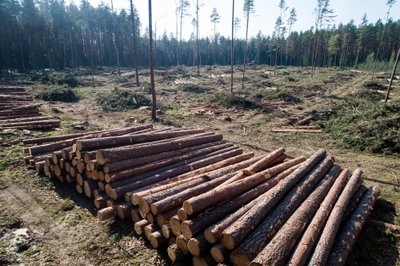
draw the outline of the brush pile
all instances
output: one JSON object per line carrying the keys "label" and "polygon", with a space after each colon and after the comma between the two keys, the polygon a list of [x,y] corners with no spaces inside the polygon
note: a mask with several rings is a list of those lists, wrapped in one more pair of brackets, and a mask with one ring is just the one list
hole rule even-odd
{"label": "brush pile", "polygon": [[49,129],[60,127],[60,120],[47,116],[42,116],[39,110],[40,104],[34,104],[32,98],[24,87],[20,87],[0,86],[0,129]]}
{"label": "brush pile", "polygon": [[309,263],[313,265],[343,265],[351,250],[380,192],[376,187],[368,188],[362,185],[362,171],[358,168],[351,175],[347,169],[342,169],[325,150],[320,150],[307,158],[302,156],[289,159],[283,147],[257,157],[223,140],[223,136],[198,129],[174,129],[170,128],[154,129],[149,125],[122,129],[26,140],[24,144],[33,146],[25,148],[27,164],[35,166],[38,172],[67,183],[73,183],[79,193],[93,199],[100,219],[109,219],[117,216],[122,219],[129,218],[133,221],[135,233],[146,237],[154,248],[166,248],[172,262],[191,256],[194,265],[215,265],[219,263],[238,265],[303,265]]}

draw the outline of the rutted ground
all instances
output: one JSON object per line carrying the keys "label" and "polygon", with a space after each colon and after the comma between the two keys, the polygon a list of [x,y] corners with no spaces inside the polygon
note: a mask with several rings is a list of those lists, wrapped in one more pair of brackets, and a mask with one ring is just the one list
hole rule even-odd
{"label": "rutted ground", "polygon": [[[228,68],[202,69],[202,77],[192,77],[193,70],[180,71],[172,70],[159,72],[157,78],[157,89],[160,106],[159,116],[162,124],[193,127],[205,127],[223,133],[225,138],[255,152],[265,151],[284,146],[291,155],[310,154],[320,148],[325,148],[334,155],[338,163],[353,170],[357,167],[362,167],[369,178],[365,183],[377,185],[381,188],[381,196],[373,213],[374,218],[400,225],[398,214],[400,210],[400,168],[399,157],[368,154],[340,148],[327,133],[317,134],[292,134],[272,133],[268,130],[274,125],[285,125],[288,117],[297,116],[307,111],[328,109],[339,99],[351,92],[358,91],[369,78],[369,73],[320,69],[312,79],[308,68],[273,69],[257,67],[249,71],[245,90],[241,89],[239,71],[235,76],[235,93],[239,98],[234,101],[226,102],[221,96],[230,89]],[[19,141],[25,136],[12,134],[3,136],[0,164],[0,261],[4,263],[51,264],[77,264],[81,265],[116,264],[151,265],[168,264],[166,256],[149,248],[144,241],[133,237],[131,222],[100,222],[95,218],[93,205],[75,192],[73,187],[65,192],[58,182],[35,176],[32,172],[24,169],[20,160],[22,156]],[[134,123],[150,122],[150,112],[148,108],[116,112],[103,112],[94,99],[97,94],[110,92],[117,84],[125,84],[132,78],[127,71],[119,80],[102,73],[95,76],[95,86],[91,87],[92,78],[87,78],[88,85],[74,89],[82,97],[78,103],[43,102],[44,113],[61,117],[63,132],[73,131],[78,124],[90,129],[118,127]],[[380,265],[395,265],[399,263],[399,235],[367,225],[349,262],[356,260],[359,264]],[[147,74],[143,73],[143,85],[131,90],[148,95]],[[21,234],[19,244],[14,241],[16,231]],[[44,85],[36,85],[35,91]],[[56,133],[33,133],[39,135]],[[253,99],[243,103],[242,99]],[[395,97],[400,95],[397,90]]]}

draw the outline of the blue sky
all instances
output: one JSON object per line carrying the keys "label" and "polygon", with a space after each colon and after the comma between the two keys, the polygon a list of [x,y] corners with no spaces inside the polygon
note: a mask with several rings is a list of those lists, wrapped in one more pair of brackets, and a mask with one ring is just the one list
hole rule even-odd
{"label": "blue sky", "polygon": [[[330,6],[334,11],[336,16],[335,20],[335,24],[349,22],[352,18],[358,25],[364,13],[366,13],[370,22],[375,22],[380,18],[384,21],[387,11],[386,0],[331,0]],[[211,36],[213,33],[213,29],[210,19],[211,10],[215,7],[220,15],[221,19],[217,29],[222,35],[230,36],[230,25],[232,2],[231,0],[199,0],[202,5],[200,12],[200,36]],[[270,1],[268,0],[255,0],[256,11],[252,16],[250,21],[249,30],[250,36],[254,36],[260,31],[265,35],[270,35],[273,31],[275,21],[279,14],[278,4],[279,0]],[[168,34],[175,33],[175,7],[176,0],[153,0],[153,22],[157,22],[157,35],[160,36],[165,30]],[[295,7],[297,14],[298,21],[294,24],[293,29],[299,31],[308,29],[313,25],[315,20],[313,12],[316,5],[317,0],[287,0],[286,3],[289,8]],[[132,0],[137,9],[142,23],[142,31],[148,26],[147,6],[148,0]],[[190,0],[192,4],[189,10],[190,15],[184,18],[183,38],[189,38],[194,29],[191,23],[195,9],[195,0]],[[241,18],[241,26],[237,33],[237,37],[244,37],[245,31],[245,20],[242,9],[243,5],[243,0],[236,0],[236,9],[235,16]],[[116,10],[129,9],[129,0],[113,0]],[[390,16],[395,20],[400,19],[400,1],[397,1],[392,8]],[[95,6],[102,2],[110,4],[112,0],[88,0]],[[80,0],[69,0],[78,4]]]}

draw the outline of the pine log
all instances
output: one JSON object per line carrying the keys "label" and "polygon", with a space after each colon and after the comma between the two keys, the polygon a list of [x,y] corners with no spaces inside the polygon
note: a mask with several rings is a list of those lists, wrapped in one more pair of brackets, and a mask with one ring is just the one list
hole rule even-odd
{"label": "pine log", "polygon": [[237,148],[233,146],[227,144],[223,144],[212,147],[205,148],[189,152],[179,155],[168,158],[132,168],[122,170],[105,175],[105,181],[108,183],[117,181],[122,179],[132,177],[141,174],[164,167],[171,165],[175,163],[182,162],[186,160],[192,159],[196,157],[211,153],[216,151],[225,152],[231,151],[233,150],[237,150]]}
{"label": "pine log", "polygon": [[37,174],[41,174],[44,173],[44,169],[45,161],[38,161],[40,162],[36,162],[35,165],[35,169],[37,173]]}
{"label": "pine log", "polygon": [[81,185],[80,184],[76,184],[76,188],[75,186],[77,192],[80,194],[84,193],[83,192],[83,189]]}
{"label": "pine log", "polygon": [[134,229],[136,233],[136,234],[141,235],[145,234],[144,233],[144,228],[149,225],[149,222],[146,220],[144,219],[139,221],[134,224]]}
{"label": "pine log", "polygon": [[150,213],[146,213],[146,218],[150,223],[154,223],[155,221],[154,215]]}
{"label": "pine log", "polygon": [[[231,260],[234,265],[241,265],[243,262],[249,264],[268,243],[287,220],[298,208],[313,190],[318,183],[324,178],[330,180],[334,180],[338,175],[340,171],[340,167],[336,166],[332,168],[333,160],[332,156],[328,156],[317,166],[285,196],[282,200],[257,228],[248,235],[240,245],[231,255]],[[222,243],[225,247],[229,248],[229,244],[224,243],[224,232],[223,234]],[[329,189],[330,185],[326,188]]]}
{"label": "pine log", "polygon": [[198,129],[190,129],[184,130],[165,132],[155,133],[146,133],[133,135],[112,137],[97,138],[84,140],[78,140],[76,144],[76,150],[89,150],[119,146],[135,144],[139,143],[148,142],[179,137],[184,136],[197,134],[204,133],[204,130]]}
{"label": "pine log", "polygon": [[157,230],[150,234],[149,239],[150,243],[153,248],[158,248],[162,246],[163,245],[168,243],[168,241],[162,234],[160,230]]}
{"label": "pine log", "polygon": [[[184,174],[176,176],[172,178],[142,188],[132,194],[131,199],[133,204],[139,204],[143,197],[147,195],[154,195],[171,188],[173,188],[184,183],[187,183],[197,179],[201,181],[205,179],[213,179],[218,177],[241,169],[249,165],[257,160],[259,158],[252,158],[253,153],[246,153],[217,162],[213,162],[212,158],[207,158],[209,159],[203,161],[206,166],[202,167],[201,165],[196,168],[192,166],[192,170]],[[208,160],[210,161],[209,163],[205,162]]]}
{"label": "pine log", "polygon": [[0,125],[0,128],[3,129],[11,128],[18,129],[42,129],[55,128],[60,127],[60,121],[58,120],[43,120],[45,121],[30,122],[26,122],[10,124],[6,124]]}
{"label": "pine log", "polygon": [[113,207],[107,207],[98,211],[97,214],[97,216],[101,221],[110,219],[115,218],[117,214],[117,210],[116,206],[111,206]]}
{"label": "pine log", "polygon": [[99,163],[103,165],[108,162],[128,159],[162,152],[174,150],[180,148],[184,148],[198,145],[222,140],[222,135],[218,134],[212,135],[205,133],[199,134],[181,138],[164,143],[156,144],[141,145],[137,145],[125,146],[124,148],[104,149],[106,150],[101,149],[97,151],[96,158]]}
{"label": "pine log", "polygon": [[187,239],[182,235],[180,235],[176,237],[176,243],[183,253],[184,254],[188,254],[189,252],[187,245],[188,241],[188,239]]}
{"label": "pine log", "polygon": [[229,260],[229,252],[220,242],[212,247],[210,251],[211,255],[216,262],[221,263],[222,263]]}
{"label": "pine log", "polygon": [[[215,243],[221,239],[222,233],[224,230],[250,210],[253,206],[257,204],[257,202],[263,198],[261,193],[259,197],[254,200],[249,202],[241,208],[226,217],[218,222],[208,227],[204,232],[207,241],[211,243]],[[278,182],[292,173],[298,166],[294,166],[271,179],[265,182],[266,187],[272,187],[279,183]],[[218,211],[221,208],[217,208]],[[262,186],[263,184],[259,185]],[[234,201],[235,199],[231,200]]]}
{"label": "pine log", "polygon": [[257,256],[252,262],[251,265],[268,265],[272,264],[277,265],[284,265],[288,259],[291,252],[300,238],[304,230],[311,220],[313,216],[334,182],[337,175],[330,175],[328,174],[293,214],[283,225],[272,239]]}
{"label": "pine log", "polygon": [[106,195],[101,195],[97,197],[94,197],[94,204],[97,210],[101,209],[106,208],[107,206],[106,201],[110,198]]}
{"label": "pine log", "polygon": [[137,180],[136,182],[120,187],[113,189],[110,187],[106,187],[107,194],[116,199],[122,197],[124,193],[133,191],[149,186],[153,187],[155,183],[164,181],[166,182],[161,184],[173,182],[171,177],[177,177],[182,174],[187,173],[205,166],[219,162],[228,161],[227,159],[230,158],[229,162],[235,161],[241,161],[253,156],[253,153],[241,154],[243,150],[234,150],[224,153],[220,154],[199,160],[198,159],[202,156],[192,159],[194,162],[170,169],[165,171],[159,168],[159,173],[150,176],[142,180]]}
{"label": "pine log", "polygon": [[303,133],[323,133],[323,130],[321,129],[316,129],[298,128],[297,127],[291,128],[285,128],[275,127],[271,129],[271,132],[284,133],[288,132]]}
{"label": "pine log", "polygon": [[180,226],[181,221],[180,221],[178,216],[176,215],[175,215],[170,219],[169,223],[170,227],[172,233],[177,237],[181,235]]}
{"label": "pine log", "polygon": [[182,259],[184,256],[185,255],[181,250],[176,243],[171,245],[167,248],[167,250],[168,256],[173,263],[174,263]]}
{"label": "pine log", "polygon": [[[33,117],[23,118],[10,119],[6,120],[2,120],[0,121],[0,125],[3,124],[8,124],[17,123],[26,122],[39,121],[46,120],[50,120],[54,119],[53,117],[49,116],[41,116],[37,117]],[[25,140],[23,140],[23,144],[26,145],[25,142]]]}
{"label": "pine log", "polygon": [[161,231],[164,237],[168,239],[172,237],[171,233],[170,226],[169,224],[165,224],[161,226]]}
{"label": "pine log", "polygon": [[369,225],[374,226],[381,228],[385,230],[390,230],[392,232],[397,234],[400,233],[400,226],[393,224],[377,220],[372,219],[368,219],[367,222]]}
{"label": "pine log", "polygon": [[116,172],[124,169],[131,168],[151,162],[155,162],[164,159],[183,154],[188,152],[192,152],[203,149],[224,144],[221,148],[232,146],[232,144],[225,144],[224,145],[225,141],[216,141],[218,142],[213,142],[187,148],[175,150],[147,156],[119,161],[108,163],[104,165],[104,172],[107,173]]}
{"label": "pine log", "polygon": [[347,182],[348,176],[348,170],[344,169],[336,180],[334,184],[325,198],[321,204],[317,212],[314,216],[292,254],[289,260],[289,264],[295,266],[306,265],[309,257],[315,245],[318,240],[324,225],[336,201]]}
{"label": "pine log", "polygon": [[326,154],[326,150],[319,150],[299,166],[295,171],[276,186],[264,194],[262,200],[261,200],[243,216],[236,221],[223,231],[222,240],[223,245],[229,249],[235,248],[244,238],[248,236],[267,214],[275,207],[281,198],[299,181],[324,158]]}
{"label": "pine log", "polygon": [[304,161],[305,157],[300,157],[265,170],[261,172],[252,175],[240,180],[228,184],[224,186],[220,186],[208,192],[192,198],[187,200],[183,203],[183,207],[186,212],[191,215],[205,209],[215,205],[224,200],[228,200],[233,198],[258,185],[263,182],[293,166],[298,164],[303,161]]}
{"label": "pine log", "polygon": [[327,265],[345,265],[347,259],[355,243],[357,238],[361,231],[368,217],[372,210],[375,203],[380,192],[377,187],[372,187],[367,190],[359,204],[347,221],[346,221],[341,230],[336,238],[334,243],[329,257],[327,261]]}
{"label": "pine log", "polygon": [[125,219],[131,215],[131,211],[133,207],[131,204],[125,203],[127,204],[121,204],[117,205],[117,206],[118,217],[121,219]]}
{"label": "pine log", "polygon": [[283,156],[282,162],[285,158],[284,154],[285,148],[281,148],[265,155],[258,161],[252,165],[241,171],[233,177],[221,184],[221,186],[228,184],[248,176],[255,174],[261,170],[263,170],[271,166],[273,162],[282,156]]}
{"label": "pine log", "polygon": [[316,265],[322,265],[326,263],[332,246],[335,238],[338,232],[344,213],[344,211],[348,205],[352,197],[357,190],[360,185],[362,172],[361,169],[356,169],[346,185],[343,191],[339,197],[332,210],[327,221],[320,238],[316,246],[310,261],[311,264]]}
{"label": "pine log", "polygon": [[183,208],[179,208],[177,211],[177,214],[180,220],[183,221],[188,220],[189,216],[188,215],[184,210]]}
{"label": "pine log", "polygon": [[198,256],[203,253],[210,249],[210,245],[205,239],[203,234],[200,234],[193,237],[188,240],[187,247],[190,253],[195,256]]}
{"label": "pine log", "polygon": [[[189,220],[183,220],[182,218],[181,229],[182,233],[187,237],[191,237],[196,234],[204,230],[211,225],[225,217],[229,214],[240,209],[240,207],[248,203],[270,189],[274,186],[281,180],[287,176],[297,168],[294,166],[276,176],[241,195],[230,200],[222,203],[213,208],[201,213],[197,216],[193,217]],[[217,230],[217,228],[221,228],[217,224],[205,231],[205,236],[207,240],[211,243],[215,243],[217,239],[216,235],[219,231],[218,238],[219,239],[221,233],[225,228]],[[250,205],[247,207],[250,208]]]}
{"label": "pine log", "polygon": [[140,221],[141,219],[138,208],[134,206],[132,206],[130,214],[131,216],[131,220],[135,223]]}
{"label": "pine log", "polygon": [[[146,213],[150,211],[151,204],[161,201],[159,204],[162,205],[161,208],[169,209],[180,205],[187,195],[193,194],[193,187],[203,186],[199,189],[206,191],[208,186],[213,186],[218,185],[222,179],[225,180],[229,178],[235,174],[233,173],[229,173],[225,175],[221,176],[217,176],[217,172],[215,175],[202,176],[198,178],[192,178],[185,180],[181,180],[187,182],[177,182],[173,183],[167,188],[163,190],[147,196],[141,198],[139,206]],[[153,206],[154,212],[158,212],[158,206]],[[172,204],[168,203],[173,200]],[[164,199],[169,198],[169,201]],[[133,194],[136,195],[136,193]]]}
{"label": "pine log", "polygon": [[28,117],[40,117],[41,115],[38,111],[33,113],[18,114],[12,115],[0,116],[0,120],[3,120],[14,119]]}
{"label": "pine log", "polygon": [[178,208],[175,208],[168,211],[161,213],[160,213],[156,215],[156,219],[157,223],[160,227],[168,223],[171,217],[177,214]]}
{"label": "pine log", "polygon": [[345,210],[344,215],[342,220],[344,221],[347,220],[347,219],[356,208],[358,206],[359,202],[363,196],[366,191],[367,191],[367,187],[363,185],[361,185],[357,191],[354,194],[352,198],[349,203],[349,204]]}

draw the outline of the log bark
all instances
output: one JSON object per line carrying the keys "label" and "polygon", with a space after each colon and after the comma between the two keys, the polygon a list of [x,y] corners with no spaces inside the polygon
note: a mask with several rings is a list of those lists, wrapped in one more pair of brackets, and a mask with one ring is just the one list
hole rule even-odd
{"label": "log bark", "polygon": [[344,169],[336,180],[334,184],[321,204],[317,212],[314,216],[296,247],[288,261],[289,261],[289,265],[297,266],[306,265],[309,257],[315,245],[316,241],[318,241],[319,237],[327,219],[336,201],[347,182],[348,176],[348,170]]}
{"label": "log bark", "polygon": [[179,208],[177,211],[177,214],[180,220],[183,221],[188,220],[189,216],[187,214],[184,210],[183,208]]}
{"label": "log bark", "polygon": [[137,180],[136,182],[120,187],[113,189],[110,187],[106,187],[107,194],[109,194],[112,198],[116,199],[122,197],[125,193],[134,191],[148,186],[155,187],[155,183],[160,182],[158,185],[169,183],[172,183],[174,179],[170,177],[174,177],[179,178],[179,175],[193,171],[193,170],[201,168],[205,166],[219,162],[224,162],[241,161],[253,156],[252,153],[238,155],[243,151],[239,150],[233,150],[226,153],[220,154],[199,160],[194,158],[192,163],[169,169],[165,171],[161,169],[156,173],[142,180]]}
{"label": "log bark", "polygon": [[244,238],[248,236],[267,214],[275,207],[281,198],[299,181],[324,158],[326,154],[326,150],[319,150],[304,162],[290,175],[272,189],[265,193],[262,200],[261,200],[251,209],[244,215],[226,229],[223,231],[222,241],[223,245],[229,249],[235,248]]}
{"label": "log bark", "polygon": [[100,210],[97,212],[97,216],[100,221],[101,219],[101,221],[110,219],[115,218],[117,214],[117,210],[116,206],[111,206],[113,207],[108,207]]}
{"label": "log bark", "polygon": [[185,153],[161,160],[149,163],[139,166],[127,169],[122,170],[105,175],[105,181],[108,183],[117,181],[122,179],[131,177],[164,167],[171,165],[175,163],[182,162],[186,160],[192,159],[196,157],[211,153],[217,151],[226,152],[238,149],[233,146],[225,144],[216,146],[205,148]]}
{"label": "log bark", "polygon": [[193,170],[181,175],[162,181],[157,184],[144,187],[132,194],[132,204],[139,204],[142,198],[146,196],[151,194],[155,195],[157,193],[177,186],[178,185],[192,181],[199,178],[204,179],[213,179],[218,177],[241,169],[249,165],[258,159],[256,158],[251,158],[253,155],[253,153],[246,153],[220,161],[215,163],[203,164],[207,166],[195,168],[192,166]]}
{"label": "log bark", "polygon": [[150,243],[153,248],[158,248],[168,243],[168,241],[162,234],[160,230],[157,230],[150,234],[149,239]]}
{"label": "log bark", "polygon": [[363,196],[366,191],[367,191],[367,187],[363,185],[361,185],[357,191],[355,193],[350,201],[348,206],[345,210],[344,216],[343,217],[343,221],[347,220],[347,219],[356,208],[358,206],[359,202]]}
{"label": "log bark", "polygon": [[157,214],[156,217],[157,224],[161,227],[162,226],[165,224],[167,224],[172,216],[176,215],[177,213],[178,208],[175,208],[168,211],[161,213]]}
{"label": "log bark", "polygon": [[301,205],[290,217],[283,225],[272,239],[250,264],[253,265],[284,265],[288,259],[291,252],[300,238],[304,230],[311,220],[313,216],[334,182],[337,175],[330,175],[328,174],[318,185]]}
{"label": "log bark", "polygon": [[400,233],[400,226],[393,224],[377,220],[372,219],[368,219],[367,222],[369,225],[373,226],[378,227],[385,230],[389,230],[392,232],[397,234]]}
{"label": "log bark", "polygon": [[336,238],[334,243],[329,257],[327,261],[327,265],[345,265],[347,259],[355,243],[357,238],[361,231],[364,225],[366,220],[371,212],[375,203],[380,192],[377,187],[372,187],[367,190],[359,204],[352,214],[343,226],[340,232]]}
{"label": "log bark", "polygon": [[186,212],[191,215],[205,209],[215,205],[224,200],[228,200],[233,198],[269,179],[273,176],[278,174],[293,166],[298,164],[303,161],[304,161],[304,157],[300,157],[281,164],[252,175],[224,186],[220,186],[208,192],[192,198],[187,200],[183,203],[183,207]]}
{"label": "log bark", "polygon": [[324,265],[327,261],[329,254],[343,217],[345,208],[347,207],[352,197],[357,190],[360,185],[362,172],[361,169],[356,169],[346,185],[343,191],[339,197],[332,210],[327,221],[320,238],[316,246],[312,256],[309,263],[313,265]]}
{"label": "log bark", "polygon": [[198,129],[189,129],[187,130],[183,130],[166,132],[154,133],[147,133],[139,134],[124,136],[118,136],[98,138],[82,140],[78,140],[76,144],[76,150],[91,150],[95,149],[129,145],[140,143],[160,140],[174,138],[184,136],[197,134],[204,133],[204,130]]}
{"label": "log bark", "polygon": [[[182,219],[181,228],[182,233],[188,237],[191,237],[196,234],[204,230],[211,225],[218,221],[222,219],[231,213],[240,209],[240,207],[245,205],[251,201],[264,193],[270,189],[274,186],[281,180],[287,176],[297,168],[294,166],[276,176],[241,195],[231,200],[222,203],[213,208],[201,213],[198,215],[191,218],[190,220]],[[211,243],[216,243],[217,239],[213,233],[210,232],[205,234],[207,241]],[[210,236],[206,236],[210,233]],[[222,230],[219,231],[221,234]]]}
{"label": "log bark", "polygon": [[[33,122],[37,121],[50,120],[54,119],[54,117],[48,116],[41,116],[37,117],[33,117],[23,118],[19,118],[6,120],[2,120],[1,119],[0,124],[9,124],[25,122]],[[23,140],[23,144],[26,145],[25,142],[25,140]]]}
{"label": "log bark", "polygon": [[118,218],[119,217],[121,219],[125,219],[131,215],[131,211],[133,207],[131,204],[125,203],[127,204],[121,204],[117,205]]}
{"label": "log bark", "polygon": [[161,143],[154,145],[155,144],[141,145],[137,145],[127,146],[123,148],[119,148],[109,149],[104,150],[102,149],[97,151],[96,158],[100,164],[104,165],[105,163],[132,158],[168,151],[174,150],[180,148],[184,148],[198,145],[222,140],[222,135],[218,134],[212,135],[205,133],[204,134],[192,135],[194,136],[180,138],[169,142]]}
{"label": "log bark", "polygon": [[131,218],[134,223],[139,222],[141,219],[139,211],[137,207],[132,206],[131,213],[130,211]]}
{"label": "log bark", "polygon": [[[334,180],[338,175],[341,167],[335,166],[331,169],[333,162],[333,158],[329,155],[301,181],[294,187],[290,191],[275,208],[272,212],[268,214],[264,221],[249,234],[235,251],[231,255],[231,261],[236,265],[244,263],[249,264],[268,243],[289,218],[299,207],[314,189],[317,184],[325,177],[325,179]],[[223,242],[225,238],[222,238],[222,243],[225,247],[230,248]]]}
{"label": "log bark", "polygon": [[[192,152],[206,148],[209,148],[215,146],[221,145],[225,143],[225,141],[218,141],[216,142],[208,143],[196,146],[165,152],[142,157],[125,160],[109,163],[104,165],[104,172],[107,173],[116,172],[124,169],[131,168],[151,162],[155,162],[164,159],[183,154],[188,152]],[[233,145],[231,144],[225,144],[226,145],[221,147],[225,148]]]}
{"label": "log bark", "polygon": [[172,233],[177,237],[181,235],[180,226],[181,221],[180,221],[178,216],[176,215],[175,215],[170,219],[169,223],[170,227]]}
{"label": "log bark", "polygon": [[205,239],[203,234],[199,234],[194,237],[189,239],[187,243],[187,247],[190,253],[194,256],[200,256],[200,254],[205,253],[210,248],[210,244]]}
{"label": "log bark", "polygon": [[162,233],[165,238],[170,239],[171,237],[171,231],[170,226],[169,224],[166,224],[162,225],[161,229]]}
{"label": "log bark", "polygon": [[[225,229],[251,209],[255,205],[256,205],[258,201],[262,199],[262,193],[260,193],[260,196],[252,201],[250,201],[245,205],[241,208],[236,211],[217,223],[214,224],[208,227],[204,232],[206,239],[211,243],[215,243],[221,239],[222,233]],[[284,178],[288,177],[296,168],[297,170],[298,165],[292,167],[271,179],[260,185],[261,187],[265,184],[268,190],[273,187],[277,184]],[[234,202],[236,199],[231,200]],[[221,208],[217,208],[218,211]]]}
{"label": "log bark", "polygon": [[94,204],[97,210],[98,208],[98,210],[103,209],[107,207],[106,201],[110,198],[109,197],[105,195],[101,195],[99,196],[94,198]]}
{"label": "log bark", "polygon": [[192,265],[195,266],[212,266],[217,265],[217,264],[213,258],[212,258],[210,254],[206,253],[207,254],[202,254],[202,256],[194,256],[192,259]]}
{"label": "log bark", "polygon": [[60,127],[60,121],[58,120],[45,120],[41,121],[34,121],[17,123],[9,124],[4,124],[0,125],[0,129],[6,129],[10,128],[19,129],[47,129]]}

